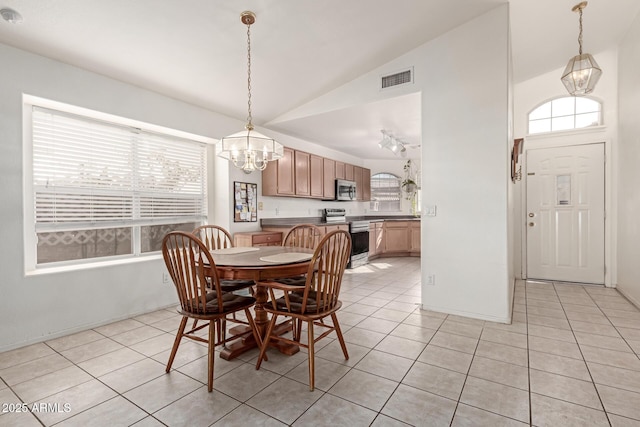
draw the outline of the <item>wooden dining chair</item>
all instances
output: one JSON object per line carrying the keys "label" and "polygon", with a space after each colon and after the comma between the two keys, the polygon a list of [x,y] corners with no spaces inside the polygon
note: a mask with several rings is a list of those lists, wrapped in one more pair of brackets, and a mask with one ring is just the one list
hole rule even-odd
{"label": "wooden dining chair", "polygon": [[[205,244],[193,234],[179,231],[169,232],[164,238],[162,245],[162,251],[165,264],[176,288],[180,304],[178,310],[182,318],[166,368],[166,373],[170,372],[178,348],[183,337],[194,340],[208,343],[208,391],[211,392],[213,387],[214,351],[216,345],[224,343],[224,339],[216,341],[216,328],[229,314],[244,311],[256,342],[261,343],[261,338],[257,331],[255,323],[249,309],[255,304],[255,298],[222,291],[220,282],[213,258]],[[185,331],[188,318],[209,322],[198,327],[194,326],[191,330]],[[195,333],[209,325],[208,340]],[[210,273],[205,276],[203,266],[209,265]]]}
{"label": "wooden dining chair", "polygon": [[[270,341],[275,340],[308,348],[309,379],[310,390],[314,391],[314,346],[317,341],[325,337],[335,330],[345,358],[348,361],[348,353],[336,314],[342,304],[338,298],[345,269],[349,259],[351,247],[351,239],[349,233],[343,230],[334,230],[323,237],[316,248],[310,263],[304,287],[288,285],[273,281],[261,282],[257,285],[266,287],[269,293],[271,302],[263,307],[266,312],[272,314],[255,368],[259,369],[268,347]],[[307,330],[308,340],[307,344],[274,334],[274,327],[279,317],[287,317],[307,323]],[[314,325],[328,329],[316,338],[314,334]],[[281,291],[284,295],[277,299],[274,291]],[[331,316],[332,324],[325,323],[324,318]]]}
{"label": "wooden dining chair", "polygon": [[[282,246],[287,247],[294,247],[310,249],[315,249],[322,238],[322,232],[318,227],[312,224],[299,224],[290,229],[285,236]],[[298,286],[304,286],[306,282],[306,274],[301,276],[278,279],[274,280],[287,285]],[[301,335],[302,323],[296,319],[292,319],[292,331],[294,340],[299,341]]]}
{"label": "wooden dining chair", "polygon": [[[203,225],[193,230],[192,234],[196,235],[205,245],[211,251],[221,249],[229,248],[233,247],[233,241],[229,232],[223,227],[215,225]],[[253,287],[256,283],[252,280],[234,279],[222,279],[220,282],[221,289],[225,292],[236,292],[247,288],[252,296],[253,294]],[[220,329],[219,333],[223,340],[226,339],[226,323],[224,320],[219,323]],[[234,323],[248,324],[246,322],[237,318],[234,312],[228,320]],[[194,320],[193,327],[195,328],[198,320]]]}

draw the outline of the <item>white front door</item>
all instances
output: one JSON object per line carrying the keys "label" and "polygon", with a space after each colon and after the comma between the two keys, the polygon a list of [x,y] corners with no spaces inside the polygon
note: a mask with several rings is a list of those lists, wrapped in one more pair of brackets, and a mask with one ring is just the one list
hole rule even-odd
{"label": "white front door", "polygon": [[527,209],[526,214],[527,278],[600,284],[604,284],[605,267],[604,260],[604,143],[528,150],[526,154],[526,179]]}

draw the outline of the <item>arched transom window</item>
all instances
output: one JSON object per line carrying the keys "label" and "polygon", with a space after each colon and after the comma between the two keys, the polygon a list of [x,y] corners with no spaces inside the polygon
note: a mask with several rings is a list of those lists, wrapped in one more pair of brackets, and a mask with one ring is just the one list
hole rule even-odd
{"label": "arched transom window", "polygon": [[370,209],[373,211],[384,212],[397,212],[401,210],[401,179],[400,177],[390,173],[378,173],[371,176],[371,196]]}
{"label": "arched transom window", "polygon": [[528,134],[534,134],[552,132],[602,125],[602,107],[601,103],[593,99],[586,97],[563,97],[554,99],[539,106],[529,113],[529,122]]}

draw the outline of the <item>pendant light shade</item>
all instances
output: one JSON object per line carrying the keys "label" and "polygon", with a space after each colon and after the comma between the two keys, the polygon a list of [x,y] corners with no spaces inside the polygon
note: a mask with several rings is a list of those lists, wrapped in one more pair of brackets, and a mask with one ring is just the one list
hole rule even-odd
{"label": "pendant light shade", "polygon": [[579,54],[570,59],[562,75],[561,80],[569,93],[574,96],[579,96],[588,94],[592,92],[602,73],[601,69],[591,54],[582,54],[582,12],[588,3],[584,1],[572,7],[572,11],[579,13],[579,35],[578,39],[579,47]]}
{"label": "pendant light shade", "polygon": [[247,123],[244,130],[222,138],[219,144],[218,156],[226,159],[232,162],[234,166],[249,174],[256,170],[263,171],[266,167],[268,162],[282,158],[284,153],[283,146],[273,139],[255,131],[252,122],[251,99],[251,60],[250,27],[255,21],[255,14],[250,11],[246,11],[241,14],[241,22],[247,26],[248,77],[247,81],[248,97],[248,112]]}

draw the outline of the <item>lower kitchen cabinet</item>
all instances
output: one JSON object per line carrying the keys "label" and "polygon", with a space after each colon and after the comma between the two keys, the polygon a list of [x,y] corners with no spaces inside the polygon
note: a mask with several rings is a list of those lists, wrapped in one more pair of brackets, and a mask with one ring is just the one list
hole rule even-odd
{"label": "lower kitchen cabinet", "polygon": [[279,231],[262,231],[258,232],[252,232],[234,233],[234,246],[239,247],[266,246],[280,246],[282,243],[283,233]]}

